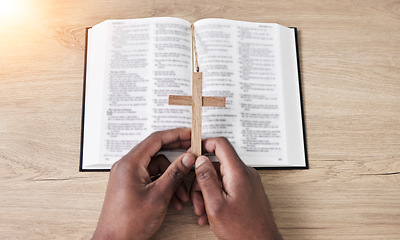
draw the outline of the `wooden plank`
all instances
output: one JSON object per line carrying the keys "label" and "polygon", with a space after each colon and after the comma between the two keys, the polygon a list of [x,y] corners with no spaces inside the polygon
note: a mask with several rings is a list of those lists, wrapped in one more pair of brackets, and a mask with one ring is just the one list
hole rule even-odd
{"label": "wooden plank", "polygon": [[191,106],[192,104],[192,96],[188,96],[174,95],[169,95],[169,99],[168,104],[171,105],[178,105]]}
{"label": "wooden plank", "polygon": [[202,151],[201,143],[202,139],[201,131],[202,109],[202,73],[200,72],[193,72],[192,93],[192,120],[191,143],[191,149],[193,154],[197,157],[201,155]]}
{"label": "wooden plank", "polygon": [[225,107],[226,105],[226,98],[224,97],[202,97],[202,106],[205,107]]}
{"label": "wooden plank", "polygon": [[[226,105],[226,98],[224,97],[202,97],[202,106],[205,107],[225,107]],[[168,104],[171,105],[178,105],[191,106],[192,104],[192,96],[171,95],[170,95]]]}

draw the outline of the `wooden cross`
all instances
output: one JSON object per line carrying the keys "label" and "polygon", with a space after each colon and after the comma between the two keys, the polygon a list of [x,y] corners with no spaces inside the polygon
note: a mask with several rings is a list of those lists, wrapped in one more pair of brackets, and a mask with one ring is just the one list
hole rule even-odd
{"label": "wooden cross", "polygon": [[202,97],[202,72],[193,72],[192,89],[192,96],[169,95],[169,105],[181,105],[192,106],[192,122],[191,141],[191,145],[192,153],[197,157],[201,155],[202,151],[201,143],[202,141],[201,125],[202,119],[202,106],[217,107],[225,107],[226,101],[225,97]]}

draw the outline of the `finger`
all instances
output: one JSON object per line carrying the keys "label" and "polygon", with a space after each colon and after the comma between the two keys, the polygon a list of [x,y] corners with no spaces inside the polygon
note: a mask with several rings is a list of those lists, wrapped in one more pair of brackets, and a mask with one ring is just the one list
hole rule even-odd
{"label": "finger", "polygon": [[157,190],[167,198],[170,199],[180,184],[182,184],[184,178],[188,173],[192,167],[194,163],[195,159],[194,155],[190,153],[185,153],[179,157],[169,165],[164,174],[155,182],[158,189]]}
{"label": "finger", "polygon": [[200,191],[194,191],[193,193],[192,191],[191,198],[193,206],[194,213],[198,216],[200,216],[204,214],[205,212],[205,206],[202,194]]}
{"label": "finger", "polygon": [[186,149],[186,150],[190,148],[191,144],[191,141],[189,140],[184,140],[186,141],[181,141],[164,145],[161,150],[169,150],[182,149]]}
{"label": "finger", "polygon": [[205,207],[203,197],[201,191],[201,189],[198,183],[196,178],[194,178],[192,182],[191,188],[190,191],[191,200],[193,207],[194,213],[198,216],[200,216],[204,214],[205,212]]}
{"label": "finger", "polygon": [[186,187],[184,183],[181,183],[177,188],[175,193],[179,200],[184,201],[182,202],[187,202],[189,199],[189,195]]}
{"label": "finger", "polygon": [[[170,162],[164,155],[158,155],[154,157],[153,156],[151,161],[149,164],[148,170],[151,178],[154,182],[156,179],[152,177],[157,177],[157,179],[164,173],[171,163]],[[189,196],[188,191],[184,183],[181,183],[177,188],[175,193],[176,195],[181,201],[186,202],[189,200]]]}
{"label": "finger", "polygon": [[172,198],[171,203],[171,204],[175,209],[179,211],[183,209],[183,204],[178,198],[175,194]]}
{"label": "finger", "polygon": [[219,168],[223,186],[225,192],[229,195],[233,194],[235,186],[237,186],[237,182],[241,180],[247,173],[247,167],[241,160],[232,146],[226,138],[213,138],[204,140],[204,146],[207,152],[214,153],[218,159],[220,164]]}
{"label": "finger", "polygon": [[206,209],[210,206],[217,207],[221,205],[224,201],[223,191],[216,172],[214,167],[212,163],[206,156],[201,156],[197,158],[195,165],[196,178],[201,190],[203,196]]}
{"label": "finger", "polygon": [[127,155],[134,155],[129,159],[137,159],[142,166],[146,168],[148,167],[151,158],[165,145],[166,145],[182,141],[190,140],[190,128],[178,128],[164,131],[154,132],[144,140],[133,148]]}
{"label": "finger", "polygon": [[208,224],[208,219],[207,214],[202,214],[204,215],[199,216],[197,221],[200,226],[204,226]]}
{"label": "finger", "polygon": [[192,150],[191,146],[187,149],[186,153],[187,152],[191,153],[192,151],[190,150]]}
{"label": "finger", "polygon": [[203,145],[205,149],[206,152],[210,153],[214,153],[218,159],[220,164],[227,168],[237,169],[246,167],[246,166],[239,157],[235,150],[228,140],[225,138],[211,138],[203,141]]}

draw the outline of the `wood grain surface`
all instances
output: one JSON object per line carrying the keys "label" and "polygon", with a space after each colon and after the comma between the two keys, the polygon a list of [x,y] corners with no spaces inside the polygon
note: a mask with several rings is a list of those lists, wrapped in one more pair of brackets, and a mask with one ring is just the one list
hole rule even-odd
{"label": "wood grain surface", "polygon": [[[226,105],[226,98],[224,97],[208,97],[210,96],[205,97],[203,96],[201,100],[201,103],[203,107],[225,107]],[[171,95],[170,95],[169,94],[169,99],[168,104],[171,105],[178,105],[191,106],[192,104],[192,96]]]}
{"label": "wood grain surface", "polygon": [[203,80],[201,72],[193,72],[192,81],[192,103],[191,136],[191,151],[193,155],[197,157],[201,156],[202,152],[202,85],[203,87],[202,80]]}
{"label": "wood grain surface", "polygon": [[[93,233],[100,213],[109,173],[78,172],[80,142],[85,36],[85,29],[107,19],[170,16],[185,18],[190,21],[211,17],[262,22],[276,22],[286,26],[295,26],[299,29],[300,60],[310,170],[259,170],[279,228],[285,239],[400,239],[400,9],[400,2],[396,0],[321,1],[255,0],[218,1],[142,0],[96,1],[14,0],[22,3],[21,12],[0,17],[0,239],[89,239]],[[168,210],[166,221],[152,239],[215,239],[209,226],[199,227],[191,207],[188,203],[182,211]],[[193,173],[187,179],[188,184],[193,177]]]}

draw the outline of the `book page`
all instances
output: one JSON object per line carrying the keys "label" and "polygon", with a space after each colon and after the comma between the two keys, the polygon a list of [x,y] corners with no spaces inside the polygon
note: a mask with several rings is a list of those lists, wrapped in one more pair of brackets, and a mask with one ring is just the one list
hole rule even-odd
{"label": "book page", "polygon": [[[105,69],[91,69],[95,71],[102,71],[103,79],[88,79],[88,81],[104,83],[102,96],[98,96],[101,109],[100,118],[95,120],[101,122],[102,133],[100,137],[100,164],[111,164],[118,160],[137,144],[154,131],[178,127],[190,127],[191,121],[190,108],[183,106],[168,106],[168,95],[190,95],[191,91],[192,61],[191,24],[185,20],[174,18],[147,18],[149,19],[117,20],[109,20],[100,24],[106,25],[106,49],[96,49],[96,51],[104,51]],[[98,25],[92,28],[94,37]],[[101,26],[102,33],[105,27]]]}
{"label": "book page", "polygon": [[194,24],[196,40],[196,47],[200,71],[203,72],[203,96],[216,96],[227,97],[227,108],[203,108],[203,137],[210,137],[223,136],[228,138],[244,162],[253,166],[283,166],[287,165],[285,137],[285,127],[280,73],[281,69],[279,51],[279,33],[277,29],[278,24],[266,24],[217,19],[206,19],[198,21]]}

